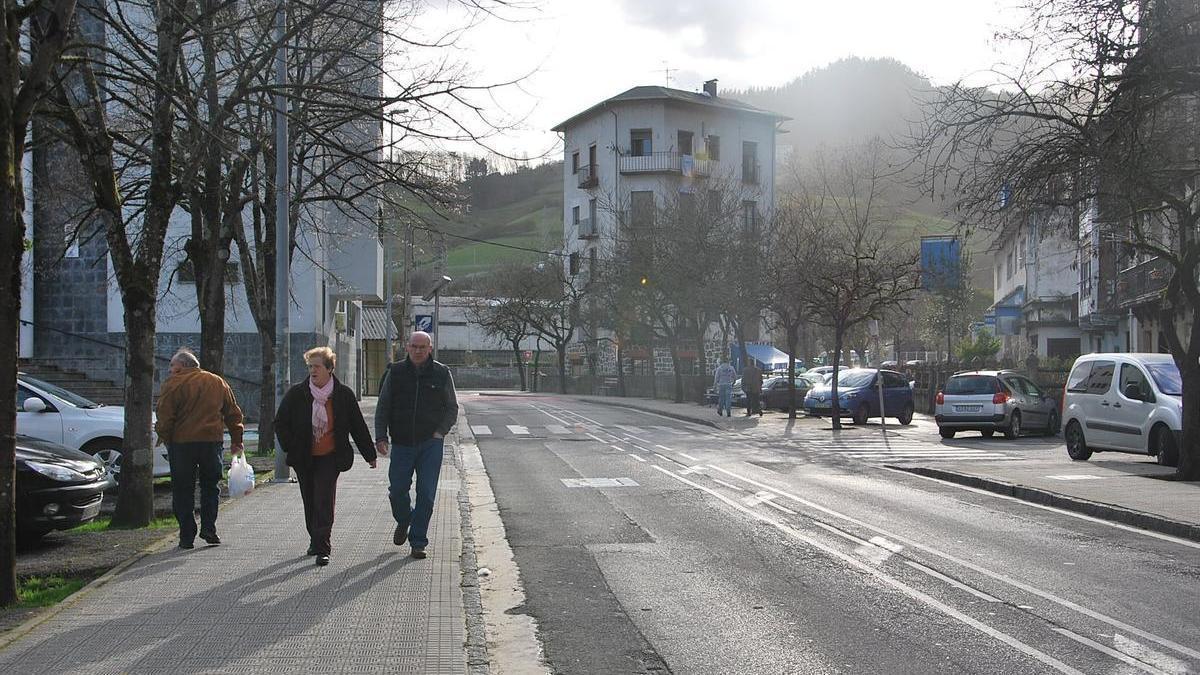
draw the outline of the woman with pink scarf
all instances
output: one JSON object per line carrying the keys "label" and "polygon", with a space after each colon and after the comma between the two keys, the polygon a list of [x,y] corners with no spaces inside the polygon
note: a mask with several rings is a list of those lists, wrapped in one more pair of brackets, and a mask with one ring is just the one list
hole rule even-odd
{"label": "woman with pink scarf", "polygon": [[305,381],[292,387],[285,395],[275,416],[274,429],[280,447],[287,455],[287,463],[296,471],[304,507],[305,521],[310,541],[307,554],[316,557],[316,565],[329,565],[331,552],[331,532],[334,519],[336,486],[339,473],[350,470],[354,461],[354,454],[350,444],[351,437],[360,453],[372,468],[376,468],[376,452],[354,392],[333,376],[337,356],[329,347],[316,347],[303,354],[310,374]]}

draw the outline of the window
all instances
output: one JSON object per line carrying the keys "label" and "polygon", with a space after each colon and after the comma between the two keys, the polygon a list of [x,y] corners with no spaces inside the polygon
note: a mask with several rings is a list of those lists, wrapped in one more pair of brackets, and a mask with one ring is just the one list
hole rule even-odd
{"label": "window", "polygon": [[720,137],[716,135],[709,135],[706,139],[706,152],[708,159],[716,161],[720,160]]}
{"label": "window", "polygon": [[758,183],[757,143],[748,141],[743,141],[742,166],[742,178],[744,182],[754,184]]}
{"label": "window", "polygon": [[588,217],[593,228],[595,228],[597,224],[597,200],[593,198],[588,201]]}
{"label": "window", "polygon": [[1092,362],[1085,362],[1077,365],[1068,378],[1067,387],[1067,392],[1080,393],[1087,393],[1087,382],[1090,376],[1093,364]]}
{"label": "window", "polygon": [[630,131],[630,154],[633,156],[649,156],[652,152],[652,131],[649,129],[635,129]]}
{"label": "window", "polygon": [[900,375],[886,371],[882,373],[884,378],[883,383],[885,388],[896,388],[907,387],[908,383]]}
{"label": "window", "polygon": [[748,236],[757,236],[758,232],[758,220],[757,215],[756,202],[749,200],[743,202],[743,232]]}
{"label": "window", "polygon": [[592,173],[593,177],[595,177],[595,169],[597,161],[597,148],[595,144],[590,144],[588,151],[588,163],[589,169]]}
{"label": "window", "polygon": [[1094,364],[1086,385],[1088,394],[1104,395],[1108,393],[1115,370],[1115,363],[1108,361],[1097,361]]}
{"label": "window", "polygon": [[1013,275],[1014,271],[1014,252],[1011,250],[1007,253],[1005,266],[1006,270],[1006,279],[1011,279]]}
{"label": "window", "polygon": [[679,130],[677,133],[677,152],[681,155],[693,155],[693,133],[690,131]]}
{"label": "window", "polygon": [[1131,385],[1136,387],[1137,397],[1127,397],[1135,400],[1148,401],[1154,400],[1152,390],[1145,374],[1137,366],[1130,364],[1122,364],[1121,368],[1120,383],[1120,392],[1124,395],[1126,391]]}
{"label": "window", "polygon": [[573,152],[571,162],[572,170],[572,174],[577,174],[579,169],[580,163],[580,156],[579,152]]}
{"label": "window", "polygon": [[573,252],[569,254],[569,275],[574,276],[578,274],[579,270],[580,257],[578,252]]}
{"label": "window", "polygon": [[631,196],[632,215],[631,223],[635,228],[640,229],[652,226],[654,222],[654,213],[655,205],[653,191],[632,191]]}
{"label": "window", "polygon": [[580,206],[572,206],[572,224],[577,226],[580,222]]}

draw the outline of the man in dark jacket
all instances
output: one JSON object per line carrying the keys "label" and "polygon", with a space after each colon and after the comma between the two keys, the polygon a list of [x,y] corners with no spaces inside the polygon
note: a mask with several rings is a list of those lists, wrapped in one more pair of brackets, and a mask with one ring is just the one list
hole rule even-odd
{"label": "man in dark jacket", "polygon": [[[444,438],[456,421],[458,406],[452,377],[448,367],[431,359],[432,342],[429,334],[419,331],[413,333],[406,347],[407,359],[390,365],[382,381],[375,419],[377,452],[381,456],[392,455],[389,470],[389,496],[396,525],[392,542],[398,546],[409,540],[413,558],[425,559],[428,543],[427,532],[433,509],[443,456]],[[416,506],[411,503],[409,492],[416,472]]]}

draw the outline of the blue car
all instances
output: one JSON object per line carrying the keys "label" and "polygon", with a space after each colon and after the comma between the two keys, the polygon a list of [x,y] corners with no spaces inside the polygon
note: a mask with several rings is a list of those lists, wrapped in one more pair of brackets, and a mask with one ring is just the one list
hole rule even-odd
{"label": "blue car", "polygon": [[[865,424],[869,417],[880,417],[880,400],[877,377],[882,377],[884,416],[897,418],[901,425],[911,424],[914,410],[912,387],[901,373],[889,370],[862,369],[839,370],[838,379],[839,417],[851,417],[855,424]],[[805,396],[804,407],[810,416],[832,416],[831,380],[824,384],[812,387]]]}

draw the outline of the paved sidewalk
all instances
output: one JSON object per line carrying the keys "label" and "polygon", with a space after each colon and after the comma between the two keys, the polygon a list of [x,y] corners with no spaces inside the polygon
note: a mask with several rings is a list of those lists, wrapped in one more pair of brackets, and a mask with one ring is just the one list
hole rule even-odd
{"label": "paved sidewalk", "polygon": [[451,446],[447,445],[426,560],[411,559],[408,546],[396,547],[391,542],[394,526],[387,500],[387,459],[372,471],[359,456],[353,469],[339,478],[331,565],[319,568],[305,552],[308,542],[297,484],[263,484],[248,496],[222,504],[217,527],[224,544],[209,548],[198,538],[196,550],[178,550],[174,537],[126,569],[85,589],[36,625],[20,627],[0,651],[0,672],[9,673],[377,673],[467,673],[466,636],[460,560],[462,553],[459,504],[460,476]]}
{"label": "paved sidewalk", "polygon": [[[939,461],[928,466],[914,466],[910,463],[896,467],[908,472],[990,491],[1028,501],[1057,507],[1174,536],[1200,541],[1200,483],[1162,480],[1176,471],[1172,468],[1158,466],[1149,457],[1118,453],[1097,453],[1088,462],[1074,462],[1068,458],[1064,447],[1062,451],[1044,459],[1019,462]],[[575,398],[600,404],[631,408],[727,430],[754,430],[760,433],[795,436],[799,434],[829,434],[829,421],[801,417],[791,426],[785,413],[768,412],[762,417],[744,417],[735,409],[732,417],[717,417],[713,406],[636,398],[579,396]],[[888,419],[888,431],[910,438],[927,438],[937,443],[936,427],[931,416],[917,414],[911,427],[900,427]],[[881,431],[876,419],[863,428],[847,422],[842,437],[876,435]]]}

